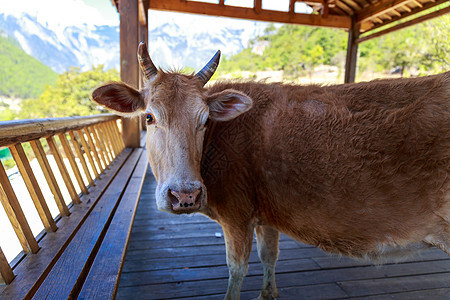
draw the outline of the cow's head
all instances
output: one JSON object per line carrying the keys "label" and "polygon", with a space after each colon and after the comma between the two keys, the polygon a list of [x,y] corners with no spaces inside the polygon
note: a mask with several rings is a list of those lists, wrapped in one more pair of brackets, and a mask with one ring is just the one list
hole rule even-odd
{"label": "cow's head", "polygon": [[175,72],[169,73],[156,69],[150,58],[145,43],[140,43],[138,50],[138,59],[146,80],[144,88],[139,91],[121,82],[115,82],[104,85],[96,89],[92,95],[94,101],[121,115],[128,116],[145,114],[147,122],[147,150],[150,164],[158,184],[156,191],[156,200],[158,209],[174,213],[187,213],[205,210],[207,203],[207,197],[206,188],[200,175],[200,166],[203,149],[203,145],[208,119],[219,122],[231,120],[250,109],[253,101],[246,95],[241,92],[229,89],[210,95],[204,87],[216,70],[220,57],[219,50],[202,70],[195,75],[185,75]]}

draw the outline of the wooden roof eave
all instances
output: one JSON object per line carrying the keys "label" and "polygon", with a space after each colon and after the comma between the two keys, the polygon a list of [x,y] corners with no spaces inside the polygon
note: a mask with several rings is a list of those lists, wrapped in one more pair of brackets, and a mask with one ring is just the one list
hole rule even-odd
{"label": "wooden roof eave", "polygon": [[326,18],[319,14],[307,14],[276,11],[232,6],[207,3],[175,0],[153,0],[149,2],[149,9],[187,13],[201,14],[213,16],[218,16],[251,20],[271,22],[287,23],[294,24],[336,28],[349,29],[351,26],[351,18],[348,16],[335,15],[329,14]]}
{"label": "wooden roof eave", "polygon": [[[394,16],[390,17],[392,18],[379,24],[374,25],[369,21],[373,19],[368,19],[361,23],[361,32],[365,32],[378,29],[379,28],[393,23],[414,15],[426,10],[442,4],[449,1],[447,0],[438,0],[434,1],[431,1],[423,4],[422,7],[416,7],[412,9],[410,7],[406,12],[400,13],[395,7],[388,12],[393,12]],[[403,8],[406,6],[400,6]]]}

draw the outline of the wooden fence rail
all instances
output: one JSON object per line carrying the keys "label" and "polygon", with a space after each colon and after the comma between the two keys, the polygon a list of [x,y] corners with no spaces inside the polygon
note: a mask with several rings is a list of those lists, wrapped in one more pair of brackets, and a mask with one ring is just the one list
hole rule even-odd
{"label": "wooden fence rail", "polygon": [[[119,128],[118,122],[120,118],[111,114],[93,116],[0,122],[0,147],[8,147],[32,200],[43,226],[47,232],[53,232],[58,229],[57,225],[49,210],[49,202],[54,200],[61,216],[69,216],[70,212],[57,181],[55,171],[51,168],[47,155],[52,155],[73,204],[80,204],[80,197],[77,192],[76,184],[82,194],[89,194],[88,186],[94,186],[96,181],[112,162],[125,148]],[[36,238],[31,231],[30,226],[9,179],[2,162],[0,162],[0,200],[23,250],[26,253],[37,253],[40,249]],[[54,199],[45,199],[44,195],[23,146],[27,141],[31,145],[32,153],[36,159],[43,174]],[[14,273],[3,252],[0,247],[0,284],[4,283],[9,284],[14,278]],[[48,151],[43,150],[48,144]],[[63,161],[67,158],[68,164]]]}

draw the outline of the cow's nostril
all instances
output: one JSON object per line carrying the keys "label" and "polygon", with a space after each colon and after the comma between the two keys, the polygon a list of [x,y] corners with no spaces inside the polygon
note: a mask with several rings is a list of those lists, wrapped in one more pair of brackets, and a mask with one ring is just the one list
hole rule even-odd
{"label": "cow's nostril", "polygon": [[194,210],[199,209],[201,205],[200,194],[201,196],[202,191],[203,190],[199,189],[193,192],[189,191],[181,191],[181,192],[173,190],[170,189],[168,194],[174,210],[181,210],[179,209],[185,210],[183,209]]}
{"label": "cow's nostril", "polygon": [[168,195],[172,205],[175,206],[179,204],[179,199],[173,194],[171,190],[170,189]]}

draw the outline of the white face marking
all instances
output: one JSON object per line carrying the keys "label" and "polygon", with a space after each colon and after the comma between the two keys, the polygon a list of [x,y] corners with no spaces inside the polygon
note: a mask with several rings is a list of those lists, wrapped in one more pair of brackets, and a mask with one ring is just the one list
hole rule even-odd
{"label": "white face marking", "polygon": [[205,123],[208,117],[208,107],[199,97],[189,102],[188,100],[177,108],[177,106],[169,108],[165,107],[163,103],[157,100],[149,101],[146,111],[146,113],[151,113],[155,119],[154,124],[147,125],[147,153],[153,172],[158,183],[156,194],[157,205],[159,209],[164,211],[173,212],[169,191],[184,192],[191,192],[197,195],[197,191],[201,190],[199,197],[202,201],[201,209],[206,206],[206,189],[202,182],[200,171],[200,165],[203,147],[203,142],[205,131]]}

